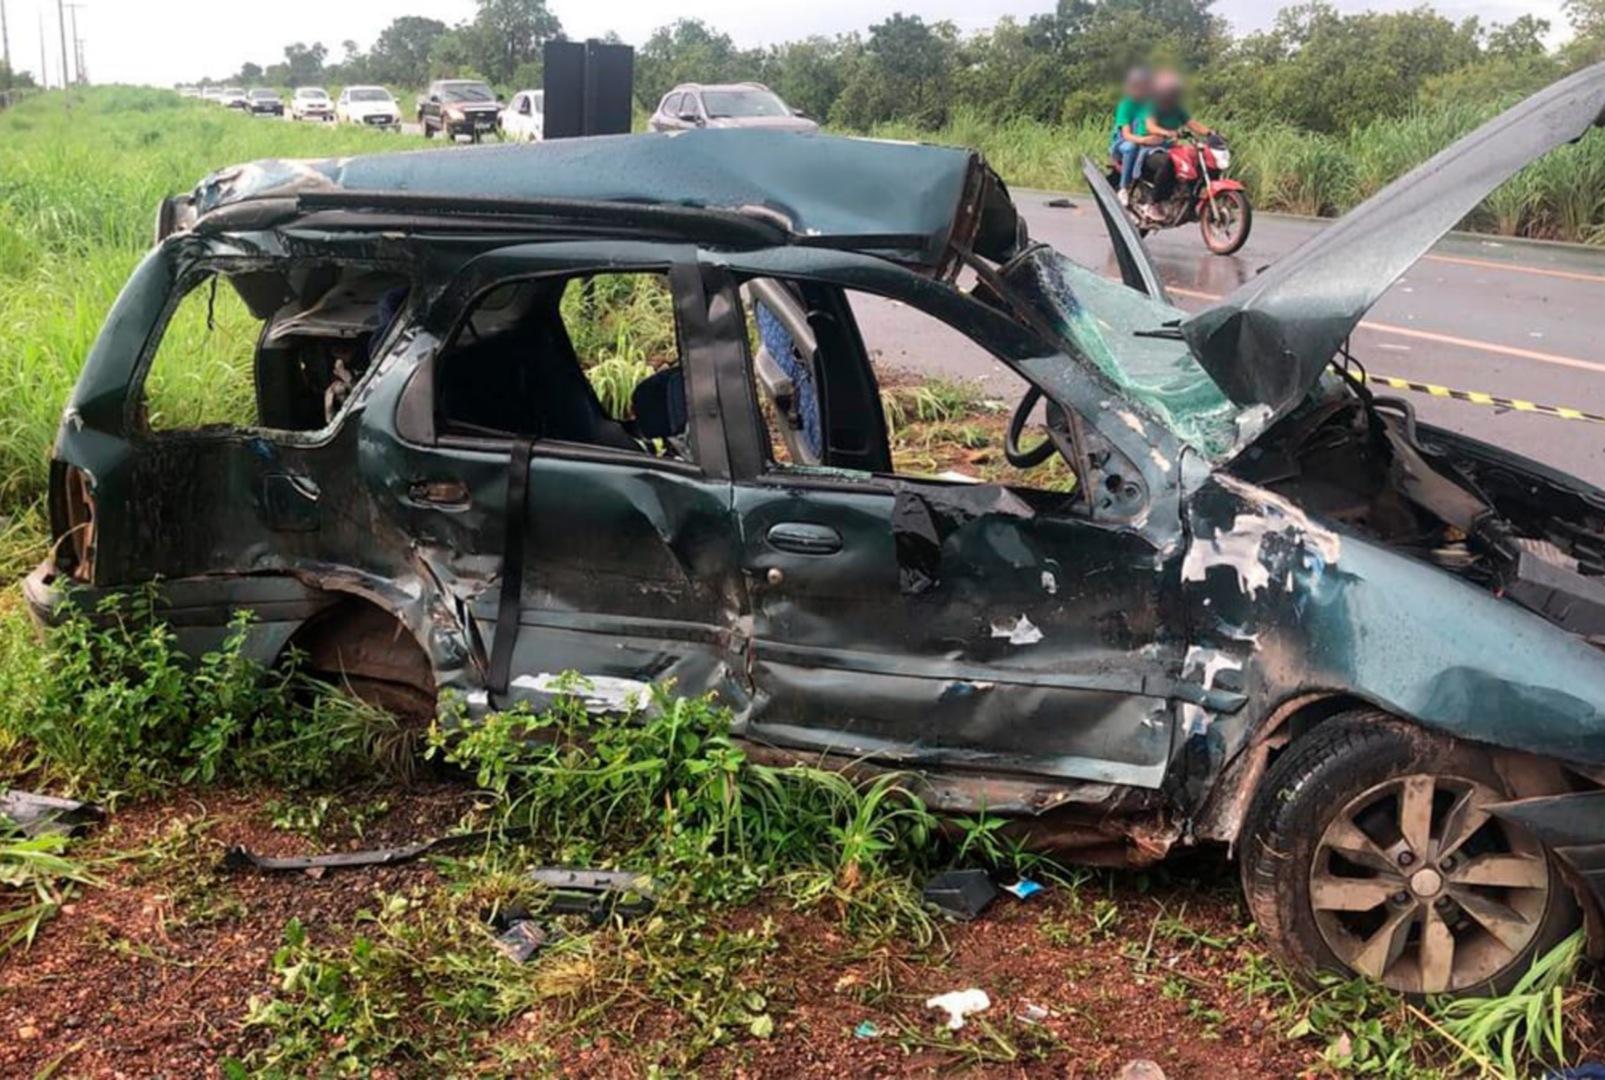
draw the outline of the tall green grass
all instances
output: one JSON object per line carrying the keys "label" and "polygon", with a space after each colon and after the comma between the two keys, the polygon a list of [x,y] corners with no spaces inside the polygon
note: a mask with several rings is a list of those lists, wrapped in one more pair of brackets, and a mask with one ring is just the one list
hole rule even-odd
{"label": "tall green grass", "polygon": [[[187,191],[204,175],[226,164],[272,156],[314,157],[410,148],[423,145],[419,139],[343,126],[293,124],[252,118],[163,91],[125,88],[98,88],[80,92],[39,94],[0,115],[0,403],[0,511],[35,500],[43,493],[45,459],[63,404],[114,297],[151,241],[156,205],[166,195]],[[173,371],[168,406],[173,417],[216,416],[212,381],[181,368]]]}
{"label": "tall green grass", "polygon": [[[1226,119],[1211,119],[1230,137],[1234,159],[1232,174],[1243,181],[1260,209],[1311,215],[1335,215],[1351,208],[1493,115],[1489,109],[1465,103],[1375,121],[1339,136],[1313,133],[1288,125],[1238,125]],[[1465,227],[1507,235],[1586,242],[1605,242],[1605,132],[1595,130],[1580,141],[1539,160],[1493,194],[1465,222]],[[1101,162],[1107,150],[1108,131],[1100,122],[1060,126],[1021,119],[999,124],[962,109],[943,128],[930,133],[906,124],[879,125],[871,135],[977,147],[1008,182],[1021,186],[1060,190],[1082,188],[1080,162],[1083,154]]]}

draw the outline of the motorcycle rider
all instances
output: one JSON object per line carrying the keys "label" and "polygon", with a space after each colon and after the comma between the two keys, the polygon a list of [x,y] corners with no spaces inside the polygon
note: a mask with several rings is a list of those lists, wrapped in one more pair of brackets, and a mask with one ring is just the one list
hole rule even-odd
{"label": "motorcycle rider", "polygon": [[1193,118],[1183,104],[1183,85],[1180,74],[1165,68],[1153,76],[1150,104],[1139,115],[1132,131],[1141,138],[1153,140],[1143,152],[1139,169],[1152,185],[1152,205],[1156,206],[1167,201],[1174,192],[1175,180],[1174,168],[1169,155],[1163,151],[1185,130],[1202,139],[1214,133],[1212,129]]}
{"label": "motorcycle rider", "polygon": [[1111,135],[1110,154],[1119,164],[1119,180],[1117,196],[1122,206],[1129,205],[1130,187],[1136,175],[1142,150],[1145,146],[1156,145],[1163,140],[1159,137],[1137,135],[1135,128],[1139,118],[1150,104],[1152,76],[1146,67],[1137,66],[1130,69],[1123,83],[1123,96],[1115,111]]}

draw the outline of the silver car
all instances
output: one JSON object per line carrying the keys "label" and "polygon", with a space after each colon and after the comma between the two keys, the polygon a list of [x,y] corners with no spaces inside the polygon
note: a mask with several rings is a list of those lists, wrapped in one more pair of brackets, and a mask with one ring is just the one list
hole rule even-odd
{"label": "silver car", "polygon": [[787,105],[778,95],[758,82],[728,84],[681,84],[666,94],[649,120],[649,127],[655,131],[675,131],[699,128],[760,128],[808,133],[819,130],[817,122]]}

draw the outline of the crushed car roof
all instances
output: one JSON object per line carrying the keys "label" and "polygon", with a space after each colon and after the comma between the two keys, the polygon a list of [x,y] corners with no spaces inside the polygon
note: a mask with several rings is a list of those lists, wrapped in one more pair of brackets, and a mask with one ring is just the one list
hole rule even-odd
{"label": "crushed car roof", "polygon": [[220,170],[203,180],[188,199],[188,220],[250,200],[336,193],[438,197],[442,205],[471,200],[598,203],[734,212],[781,229],[793,241],[887,253],[907,263],[933,268],[948,264],[955,244],[1001,262],[1016,250],[1024,233],[1003,185],[973,150],[792,132],[722,130],[628,135],[549,141],[531,145],[443,149],[316,160],[268,159]]}

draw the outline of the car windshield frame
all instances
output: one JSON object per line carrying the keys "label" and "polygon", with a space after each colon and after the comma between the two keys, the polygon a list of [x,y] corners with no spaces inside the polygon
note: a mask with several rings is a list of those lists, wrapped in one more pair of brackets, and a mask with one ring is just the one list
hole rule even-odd
{"label": "car windshield frame", "polygon": [[1027,250],[1003,268],[1000,275],[1019,300],[1045,321],[1068,355],[1093,369],[1126,399],[1162,425],[1181,442],[1217,464],[1230,459],[1265,426],[1270,411],[1261,407],[1244,408],[1231,400],[1202,367],[1177,329],[1187,313],[1102,275],[1044,244]]}
{"label": "car windshield frame", "polygon": [[274,100],[278,98],[278,94],[272,90],[266,89],[254,89],[249,91],[247,96],[253,100]]}
{"label": "car windshield frame", "polygon": [[467,104],[494,103],[496,99],[494,92],[485,82],[460,82],[459,83],[443,84],[440,88],[440,98],[442,103]]}
{"label": "car windshield frame", "polygon": [[317,100],[328,101],[329,97],[326,91],[318,88],[298,88],[296,91],[296,97],[312,100]]}
{"label": "car windshield frame", "polygon": [[[780,97],[772,91],[749,88],[733,89],[704,89],[701,95],[704,112],[709,119],[782,118],[792,116],[791,111]],[[715,103],[721,99],[728,99],[727,104],[743,99],[771,103],[776,111],[753,110],[732,112],[727,108],[722,109]]]}
{"label": "car windshield frame", "polygon": [[390,93],[382,88],[356,88],[349,91],[349,100],[353,102],[376,103],[394,103],[394,98]]}

